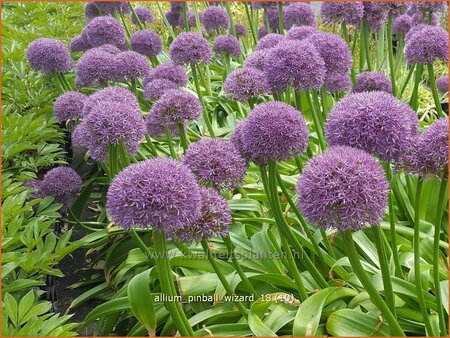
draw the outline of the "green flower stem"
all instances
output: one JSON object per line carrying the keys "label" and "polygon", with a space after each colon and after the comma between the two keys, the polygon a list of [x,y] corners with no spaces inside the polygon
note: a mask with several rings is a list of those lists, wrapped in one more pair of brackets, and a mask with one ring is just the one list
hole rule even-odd
{"label": "green flower stem", "polygon": [[312,92],[307,92],[306,96],[308,101],[309,106],[310,106],[313,119],[319,143],[319,145],[322,151],[326,150],[326,146],[323,134],[322,126],[320,122],[320,117],[319,115],[320,113],[315,106],[310,98],[315,95],[313,94],[314,90],[310,91]]}
{"label": "green flower stem", "polygon": [[66,78],[64,73],[58,73],[59,78],[60,76],[61,81],[66,89],[68,91],[72,90],[72,89]]}
{"label": "green flower stem", "polygon": [[197,69],[197,65],[192,64],[191,66],[192,72],[193,77],[198,97],[203,107],[203,116],[209,133],[211,137],[215,137],[215,136],[211,123],[208,112],[206,106],[206,105],[203,99],[203,95],[201,93],[200,85],[199,85]]}
{"label": "green flower stem", "polygon": [[118,151],[120,159],[120,167],[119,169],[121,170],[125,168],[131,164],[131,163],[128,151],[125,144],[123,140],[120,140],[117,146]]}
{"label": "green flower stem", "polygon": [[391,331],[391,335],[398,336],[405,336],[405,334],[400,326],[398,322],[372,283],[370,279],[366,273],[362,265],[354,243],[351,230],[346,230],[348,231],[343,232],[343,238],[345,242],[345,246],[350,263],[356,275],[360,281],[363,287],[370,297],[372,302],[376,305],[389,325]]}
{"label": "green flower stem", "polygon": [[301,301],[305,301],[308,297],[308,295],[298,268],[296,264],[293,256],[291,250],[291,248],[284,237],[281,238],[282,244],[282,245],[287,256],[287,261],[289,268],[290,271],[292,272],[295,283],[297,286]]}
{"label": "green flower stem", "polygon": [[150,150],[150,151],[154,157],[158,157],[157,151],[148,133],[145,134],[146,143],[148,146]]}
{"label": "green flower stem", "polygon": [[230,56],[229,54],[225,54],[223,58],[224,71],[222,77],[224,82],[231,70],[231,63]]}
{"label": "green flower stem", "polygon": [[[119,15],[124,27],[126,34],[127,38],[126,41],[128,45],[129,48],[132,49],[131,46],[130,40],[131,36],[131,34],[127,24],[126,23],[123,13],[120,11],[118,11]],[[118,14],[112,14],[115,16]],[[114,9],[113,12],[116,12]]]}
{"label": "green flower stem", "polygon": [[259,298],[259,295],[253,287],[251,283],[245,274],[235,255],[234,246],[229,235],[225,236],[227,237],[223,237],[224,243],[226,244],[228,252],[231,257],[233,265],[241,279],[244,286],[254,295]]}
{"label": "green flower stem", "polygon": [[247,2],[244,2],[244,6],[248,22],[251,31],[251,35],[253,40],[254,45],[258,44],[257,43],[257,36],[255,31],[255,27],[252,19],[250,15],[249,6]]}
{"label": "green flower stem", "polygon": [[279,34],[284,34],[284,29],[283,12],[283,4],[282,2],[278,2],[278,16],[279,30]]}
{"label": "green flower stem", "polygon": [[419,64],[416,65],[414,85],[412,93],[409,104],[413,110],[417,111],[419,103],[418,96],[419,87],[423,71],[423,65]]}
{"label": "green flower stem", "polygon": [[194,14],[195,19],[196,27],[198,33],[201,34],[202,30],[199,15],[198,10],[198,6],[196,1],[194,1],[192,2]]}
{"label": "green flower stem", "polygon": [[132,13],[132,14],[136,20],[137,23],[140,30],[144,30],[145,28],[143,24],[137,14],[135,10],[133,4],[132,6],[132,2],[128,1],[128,5]]}
{"label": "green flower stem", "polygon": [[447,330],[441,291],[440,286],[440,280],[439,273],[440,269],[439,265],[440,247],[439,248],[441,230],[444,199],[447,186],[448,182],[446,176],[447,178],[447,173],[444,173],[441,181],[440,186],[437,204],[436,216],[436,220],[434,233],[433,250],[433,277],[435,290],[435,294],[438,306],[438,311],[440,331],[441,336],[447,336]]}
{"label": "green flower stem", "polygon": [[141,252],[148,258],[152,257],[151,256],[151,252],[149,248],[147,246],[142,240],[134,228],[131,228],[129,232],[130,237],[134,240]]}
{"label": "green flower stem", "polygon": [[181,3],[182,13],[184,24],[184,29],[186,32],[190,31],[189,22],[188,23],[187,12],[187,3],[185,2],[183,3]]}
{"label": "green flower stem", "polygon": [[[218,277],[226,292],[229,296],[233,296],[235,294],[234,293],[228,281],[225,276],[220,269],[216,261],[212,256],[208,243],[205,239],[201,239],[201,244],[210,263]],[[234,303],[238,309],[241,314],[245,317],[249,316],[248,315],[248,312],[246,308],[241,302],[238,301],[234,302]]]}
{"label": "green flower stem", "polygon": [[248,104],[250,108],[250,110],[253,110],[254,108],[253,98],[251,98],[248,100]]}
{"label": "green flower stem", "polygon": [[433,64],[432,63],[427,65],[428,72],[429,76],[430,86],[431,86],[433,99],[436,107],[437,113],[439,118],[444,117],[444,113],[443,113],[440,99],[436,83],[436,80],[434,72]]}
{"label": "green flower stem", "polygon": [[365,54],[367,63],[368,71],[371,71],[372,69],[372,65],[370,51],[370,33],[369,28],[366,21],[365,23],[364,19],[361,24],[362,28],[363,26],[364,34],[364,42]]}
{"label": "green flower stem", "polygon": [[234,24],[233,13],[232,13],[230,4],[227,0],[227,2],[225,2],[225,6],[230,22],[230,31],[233,36],[236,37],[235,25]]}
{"label": "green flower stem", "polygon": [[267,33],[269,34],[272,33],[271,30],[270,23],[268,17],[267,8],[264,8],[264,13],[263,17],[265,20],[265,24],[267,29]]}
{"label": "green flower stem", "polygon": [[172,38],[175,38],[175,34],[173,29],[172,27],[165,16],[164,12],[161,5],[161,2],[157,1],[156,3],[158,8],[158,10],[162,19],[164,23],[164,24],[169,31],[170,34]]}
{"label": "green flower stem", "polygon": [[108,165],[107,167],[110,180],[112,180],[116,175],[119,171],[118,160],[118,156],[117,145],[115,144],[110,144],[108,148]]}
{"label": "green flower stem", "polygon": [[361,73],[364,69],[364,66],[366,61],[365,52],[365,42],[364,25],[364,21],[361,21],[360,25],[359,36],[359,69]]}
{"label": "green flower stem", "polygon": [[170,154],[173,159],[177,159],[178,158],[174,149],[172,137],[171,138],[169,127],[166,125],[164,126],[165,130],[166,137],[170,152]]}
{"label": "green flower stem", "polygon": [[183,124],[179,123],[178,126],[179,135],[181,144],[183,149],[183,153],[185,153],[188,148],[189,144],[188,138],[185,131]]}
{"label": "green flower stem", "polygon": [[345,22],[342,22],[341,24],[342,34],[344,39],[347,43],[349,46],[350,48],[350,44],[348,30]]}
{"label": "green flower stem", "polygon": [[400,98],[400,100],[411,78],[415,68],[415,65],[412,65],[409,70],[407,76],[404,81],[398,94],[398,98]]}
{"label": "green flower stem", "polygon": [[205,89],[206,87],[206,92],[208,96],[212,96],[211,76],[209,66],[205,64],[204,67],[205,68],[206,82]]}
{"label": "green flower stem", "polygon": [[[156,265],[158,269],[162,293],[170,297],[176,299],[177,293],[172,277],[172,273],[167,256],[166,237],[164,233],[159,231],[154,231],[153,235],[154,241],[154,245],[156,253],[155,258]],[[179,331],[181,336],[194,336],[194,332],[180,304],[177,300],[165,302],[165,305]]]}
{"label": "green flower stem", "polygon": [[63,84],[59,75],[59,73],[58,73],[53,76],[53,77],[56,88],[57,87],[61,94],[64,94],[66,91],[64,84]]}
{"label": "green flower stem", "polygon": [[390,72],[390,76],[392,85],[393,94],[395,97],[397,92],[396,90],[396,86],[395,81],[396,83],[396,77],[394,63],[393,45],[392,40],[393,35],[392,30],[393,14],[391,9],[388,14],[387,29],[388,54],[389,68]]}
{"label": "green flower stem", "polygon": [[323,122],[327,120],[328,111],[327,98],[326,90],[322,87],[320,90],[320,96],[322,108],[323,115],[322,113]]}

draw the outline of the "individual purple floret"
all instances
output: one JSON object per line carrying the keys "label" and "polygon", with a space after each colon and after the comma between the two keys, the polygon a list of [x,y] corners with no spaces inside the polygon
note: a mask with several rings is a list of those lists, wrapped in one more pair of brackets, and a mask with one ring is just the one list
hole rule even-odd
{"label": "individual purple floret", "polygon": [[265,71],[270,87],[273,92],[284,92],[288,87],[292,87],[297,91],[301,91],[321,88],[324,82],[326,73],[325,62],[315,47],[308,41],[287,40],[269,51],[266,60]]}
{"label": "individual purple floret", "polygon": [[137,17],[137,18],[136,17],[132,12],[131,15],[131,21],[136,25],[138,25],[138,20],[136,19],[138,18],[141,23],[141,24],[152,23],[154,20],[154,16],[152,12],[149,9],[141,7],[136,7],[135,10]]}
{"label": "individual purple floret", "polygon": [[258,29],[258,33],[257,34],[258,40],[260,40],[268,34],[268,29],[264,26],[263,26]]}
{"label": "individual purple floret", "polygon": [[69,91],[59,96],[56,100],[54,104],[54,114],[59,123],[62,123],[68,120],[78,119],[83,116],[83,109],[84,103],[88,98],[87,96],[81,93],[73,91]]}
{"label": "individual purple floret", "polygon": [[241,50],[239,40],[232,35],[228,34],[226,35],[221,35],[216,37],[214,41],[213,48],[213,49],[216,54],[223,55],[229,55],[233,57],[237,58],[241,56]]}
{"label": "individual purple floret", "polygon": [[183,242],[188,243],[201,241],[203,239],[207,240],[214,236],[224,237],[228,235],[230,225],[232,220],[230,208],[226,200],[213,189],[209,188],[200,188],[201,201],[200,214],[201,214],[200,218],[190,225],[182,228],[175,233],[175,236]]}
{"label": "individual purple floret", "polygon": [[287,32],[286,37],[287,40],[304,40],[308,38],[312,35],[319,32],[315,27],[307,26],[302,26],[300,27],[293,27]]}
{"label": "individual purple floret", "polygon": [[356,81],[356,85],[353,92],[385,91],[384,92],[392,93],[392,85],[390,80],[383,74],[375,72],[363,72],[357,75]]}
{"label": "individual purple floret", "polygon": [[407,41],[405,48],[405,57],[409,65],[416,64],[421,64],[426,65],[434,63],[435,61],[440,60],[447,62],[448,58],[448,32],[441,27],[431,26],[427,25],[413,34]]}
{"label": "individual purple floret", "polygon": [[88,97],[84,104],[83,111],[83,116],[85,117],[90,114],[93,107],[102,102],[119,102],[124,103],[140,113],[140,107],[135,95],[129,89],[117,86],[110,86],[112,87],[107,87],[96,92]]}
{"label": "individual purple floret", "polygon": [[448,75],[444,75],[444,76],[439,77],[436,82],[437,82],[437,87],[440,92],[444,93],[448,92],[449,85],[448,82]]}
{"label": "individual purple floret", "polygon": [[323,2],[321,5],[320,13],[322,20],[326,23],[344,23],[355,26],[359,24],[363,18],[364,12],[364,7],[362,2],[354,2],[351,1],[347,2]]}
{"label": "individual purple floret", "polygon": [[403,152],[407,149],[417,134],[419,123],[415,112],[407,105],[388,93],[379,91],[377,92],[367,92],[351,94],[337,102],[334,107],[330,110],[325,128],[325,133],[330,146],[343,145],[361,149],[385,161],[398,161],[401,157]]}
{"label": "individual purple floret", "polygon": [[73,52],[83,52],[89,49],[90,47],[85,40],[82,35],[80,35],[73,37],[71,40],[70,46],[70,50]]}
{"label": "individual purple floret", "polygon": [[162,42],[160,36],[156,32],[149,30],[142,30],[134,32],[130,39],[131,45],[133,50],[141,54],[146,56],[151,57],[155,56],[161,53],[163,47]]}
{"label": "individual purple floret", "polygon": [[262,49],[264,50],[255,51],[250,54],[247,58],[244,63],[244,67],[247,68],[252,67],[250,68],[255,68],[263,72],[266,64],[267,55],[271,49]]}
{"label": "individual purple floret", "polygon": [[179,12],[177,12],[169,11],[165,13],[165,16],[168,22],[172,27],[176,27],[179,26],[180,22],[181,13]]}
{"label": "individual purple floret", "polygon": [[300,210],[309,222],[323,229],[335,228],[340,231],[352,230],[356,231],[364,228],[369,225],[376,226],[382,221],[388,203],[388,184],[383,169],[375,158],[363,151],[349,147],[332,147],[323,154],[312,158],[304,169],[297,184],[298,202]]}
{"label": "individual purple floret", "polygon": [[312,9],[310,4],[304,3],[295,3],[291,4],[284,9],[284,25],[285,29],[289,29],[294,26],[316,26],[316,19],[314,11]]}
{"label": "individual purple floret", "polygon": [[174,83],[181,87],[186,86],[188,81],[187,75],[184,68],[181,66],[171,62],[166,62],[168,63],[163,63],[159,65],[155,68],[151,70],[149,74],[145,77],[143,82],[145,87],[147,83],[156,79],[164,79],[169,80]]}
{"label": "individual purple floret", "polygon": [[226,11],[222,8],[217,6],[211,6],[204,11],[201,16],[201,22],[207,31],[211,31],[223,29],[229,29],[229,18]]}
{"label": "individual purple floret", "polygon": [[240,24],[235,24],[235,32],[237,37],[246,37],[248,35],[248,31],[246,27],[244,25]]}
{"label": "individual purple floret", "polygon": [[259,165],[265,165],[270,161],[283,161],[299,155],[305,151],[308,143],[308,130],[305,121],[300,112],[288,104],[280,102],[268,102],[256,106],[245,121],[241,133],[240,139],[244,146],[244,153],[248,155],[250,159]]}
{"label": "individual purple floret", "polygon": [[371,1],[373,2],[363,2],[364,10],[364,14],[363,19],[366,21],[369,28],[376,32],[380,30],[383,24],[386,20],[388,12],[387,13],[386,6],[381,2],[377,2]]}
{"label": "individual purple floret", "polygon": [[256,51],[272,48],[276,46],[281,42],[284,41],[284,36],[276,33],[271,33],[264,36],[264,37],[259,40],[256,46]]}
{"label": "individual purple floret", "polygon": [[399,16],[393,20],[392,28],[392,32],[398,34],[406,34],[410,30],[412,25],[411,18],[409,15],[405,14]]}
{"label": "individual purple floret", "polygon": [[[196,26],[196,22],[195,15],[193,12],[190,11],[186,13],[188,23],[189,27],[194,27]],[[179,24],[180,27],[184,27],[184,16],[182,15],[180,15]]]}
{"label": "individual purple floret", "polygon": [[85,5],[84,9],[84,13],[86,17],[86,18],[91,19],[95,17],[100,16],[101,14],[95,3],[96,2],[89,2]]}
{"label": "individual purple floret", "polygon": [[352,87],[352,82],[350,77],[347,73],[343,73],[335,72],[337,73],[333,73],[327,74],[324,85],[327,90],[331,93],[335,93],[345,91],[350,91]]}
{"label": "individual purple floret", "polygon": [[231,190],[237,188],[242,184],[247,168],[247,161],[241,157],[240,153],[230,141],[218,138],[205,138],[190,145],[182,160],[190,169],[201,183],[205,185],[210,185],[219,190]]}
{"label": "individual purple floret", "polygon": [[67,47],[61,41],[53,39],[43,38],[39,38],[31,42],[26,51],[26,56],[31,69],[41,71],[46,75],[50,75],[56,73],[64,73],[69,71],[73,68],[74,64]]}
{"label": "individual purple floret", "polygon": [[253,98],[256,98],[269,92],[270,88],[267,81],[266,75],[261,71],[255,68],[249,67],[245,67],[240,69],[235,70],[228,75],[223,87],[226,94],[233,100],[237,100],[244,103]]}
{"label": "individual purple floret", "polygon": [[151,68],[147,59],[143,55],[133,51],[128,51],[117,54],[116,64],[116,68],[117,80],[127,79],[127,80],[139,78],[143,78],[145,76],[149,73]]}
{"label": "individual purple floret", "polygon": [[177,84],[169,80],[163,79],[156,79],[149,82],[144,86],[144,90],[143,95],[146,100],[151,100],[151,101],[159,99],[167,90],[174,89],[178,89],[178,88]]}
{"label": "individual purple floret", "polygon": [[77,88],[93,86],[99,82],[114,80],[117,76],[115,55],[99,50],[88,50],[78,61],[76,68],[76,84]]}
{"label": "individual purple floret", "polygon": [[86,36],[87,41],[91,47],[98,47],[105,44],[109,44],[117,46],[119,48],[125,44],[125,33],[123,28],[119,22],[115,19],[111,17],[104,16],[100,17],[97,17],[91,20],[89,24],[85,27],[84,31]]}
{"label": "individual purple floret", "polygon": [[110,215],[116,225],[125,230],[136,228],[151,228],[155,230],[164,231],[169,237],[177,230],[191,225],[201,216],[200,212],[201,200],[200,189],[193,174],[181,163],[171,159],[163,158],[156,158],[128,166],[113,179],[107,194],[107,208]]}
{"label": "individual purple floret", "polygon": [[210,64],[212,57],[212,49],[208,41],[199,34],[192,32],[183,32],[176,37],[170,46],[169,53],[172,60],[174,62],[177,64],[194,64],[201,63]]}

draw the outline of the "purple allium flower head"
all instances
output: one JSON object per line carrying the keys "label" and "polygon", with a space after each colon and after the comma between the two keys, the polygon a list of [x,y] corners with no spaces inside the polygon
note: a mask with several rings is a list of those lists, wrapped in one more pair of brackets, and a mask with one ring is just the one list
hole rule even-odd
{"label": "purple allium flower head", "polygon": [[219,236],[223,237],[228,235],[230,225],[232,220],[230,208],[226,200],[213,189],[209,188],[200,188],[201,201],[200,214],[201,214],[200,218],[190,225],[182,228],[175,233],[175,236],[183,242],[190,243],[193,241],[199,241],[203,239],[209,239],[214,236]]}
{"label": "purple allium flower head", "polygon": [[245,121],[241,134],[241,140],[244,146],[244,152],[249,155],[250,159],[259,165],[265,165],[269,160],[278,161],[282,161],[298,155],[305,151],[308,143],[308,130],[305,121],[300,112],[289,105],[281,102],[268,102],[256,106]]}
{"label": "purple allium flower head", "polygon": [[172,27],[176,27],[179,26],[180,22],[180,16],[181,16],[180,12],[177,12],[169,11],[165,13],[165,16],[167,20]]}
{"label": "purple allium flower head", "polygon": [[240,24],[235,24],[235,32],[237,37],[246,37],[248,35],[248,31],[246,27],[244,25]]}
{"label": "purple allium flower head", "polygon": [[266,76],[263,72],[255,68],[249,67],[245,67],[240,69],[235,70],[229,74],[224,84],[224,90],[232,100],[237,100],[244,103],[253,98],[258,97],[266,93],[270,90]]}
{"label": "purple allium flower head", "polygon": [[190,169],[201,183],[206,185],[210,185],[219,190],[229,190],[237,188],[242,184],[247,168],[247,161],[241,157],[240,153],[230,141],[218,138],[205,138],[190,145],[182,160]]}
{"label": "purple allium flower head", "polygon": [[373,2],[363,2],[364,10],[364,14],[363,18],[367,23],[368,27],[374,31],[378,32],[381,28],[387,17],[388,11],[387,13],[386,6],[381,2],[377,2],[371,1]]}
{"label": "purple allium flower head", "polygon": [[243,140],[243,133],[245,125],[245,120],[236,125],[232,134],[231,133],[230,142],[233,144],[240,154],[242,158],[244,158],[247,162],[247,164],[251,157],[250,152],[248,152],[245,148],[245,146]]}
{"label": "purple allium flower head", "polygon": [[73,52],[83,52],[89,49],[90,47],[85,40],[83,36],[79,35],[74,37],[71,39],[70,47],[70,50]]}
{"label": "purple allium flower head", "polygon": [[285,29],[289,29],[294,26],[316,26],[316,19],[314,11],[312,9],[310,4],[304,3],[294,3],[286,7],[285,6],[283,17],[284,15],[284,25]]}
{"label": "purple allium flower head", "polygon": [[241,50],[239,40],[232,35],[228,34],[226,35],[221,35],[216,37],[214,41],[213,48],[214,52],[220,55],[229,55],[237,58],[241,56]]}
{"label": "purple allium flower head", "polygon": [[268,34],[268,29],[264,26],[263,26],[258,29],[258,33],[257,34],[258,40],[260,40]]}
{"label": "purple allium flower head", "polygon": [[318,31],[315,27],[307,26],[302,26],[300,27],[293,27],[287,32],[286,37],[287,40],[304,40],[308,38],[312,35],[316,33],[318,33]]}
{"label": "purple allium flower head", "polygon": [[308,41],[286,40],[284,43],[280,44],[268,52],[266,65],[264,69],[270,86],[273,92],[284,92],[288,87],[292,87],[296,90],[304,90],[319,89],[324,83],[326,73],[325,62],[315,47]]}
{"label": "purple allium flower head", "polygon": [[266,63],[267,56],[271,49],[265,49],[257,51],[254,51],[249,55],[248,56],[244,63],[244,67],[247,68],[255,68],[259,70],[264,71],[264,70]]}
{"label": "purple allium flower head", "polygon": [[163,47],[162,42],[160,36],[156,32],[149,30],[141,30],[134,32],[130,39],[131,45],[133,50],[143,55],[150,57],[155,56],[161,53]]}
{"label": "purple allium flower head", "polygon": [[178,89],[178,88],[177,84],[169,80],[165,79],[156,79],[149,82],[144,86],[144,90],[143,95],[146,100],[156,100],[160,98],[167,90],[174,89]]}
{"label": "purple allium flower head", "polygon": [[384,92],[392,93],[392,85],[390,80],[383,74],[375,72],[363,72],[357,75],[356,81],[356,85],[353,92],[385,91]]}
{"label": "purple allium flower head", "polygon": [[81,122],[80,124],[75,127],[71,135],[71,139],[72,145],[74,149],[87,149],[89,145],[90,135],[89,130],[87,127],[85,122]]}
{"label": "purple allium flower head", "polygon": [[351,94],[341,100],[330,110],[325,128],[325,133],[330,146],[344,145],[364,150],[385,161],[398,161],[401,157],[403,151],[408,148],[412,140],[416,137],[419,124],[416,114],[408,105],[402,102],[389,93],[377,91]]}
{"label": "purple allium flower head", "polygon": [[[276,7],[272,7],[267,9],[263,16],[263,23],[267,28],[267,23],[269,23],[269,26],[272,33],[279,33],[279,23],[278,10]],[[284,13],[284,8],[283,11]]]}
{"label": "purple allium flower head", "polygon": [[351,1],[347,2],[323,2],[321,5],[320,13],[322,20],[326,23],[344,23],[352,25],[358,25],[362,19],[364,14],[364,7],[362,2],[356,2]]}
{"label": "purple allium flower head", "polygon": [[85,86],[89,87],[101,81],[108,81],[113,80],[117,77],[115,55],[95,49],[87,51],[78,61],[76,68],[76,84],[77,88]]}
{"label": "purple allium flower head", "polygon": [[144,136],[145,130],[145,123],[141,115],[140,111],[131,106],[127,102],[109,101],[102,101],[93,106],[89,114],[85,117],[84,121],[91,138],[88,142],[88,148],[93,159],[104,161],[108,160],[108,151],[110,144],[117,144],[121,141],[123,141],[129,153],[132,154],[136,153],[139,143]]}
{"label": "purple allium flower head", "polygon": [[177,64],[196,64],[201,62],[207,64],[211,63],[212,53],[212,49],[208,41],[199,34],[192,32],[183,32],[176,37],[170,46],[169,53],[172,60],[174,62]]}
{"label": "purple allium flower head", "polygon": [[424,29],[428,27],[428,25],[424,24],[419,24],[415,26],[412,26],[411,28],[405,36],[405,41],[407,42],[413,35],[419,31]]}
{"label": "purple allium flower head", "polygon": [[70,56],[69,49],[61,41],[53,39],[43,38],[39,38],[30,43],[26,51],[26,56],[31,69],[41,71],[46,75],[50,75],[56,73],[62,73],[70,71],[74,65],[73,61]]}
{"label": "purple allium flower head", "polygon": [[121,53],[121,49],[113,45],[109,44],[105,44],[99,47],[91,48],[85,52],[88,53],[94,51],[99,51],[108,53],[114,55]]}
{"label": "purple allium flower head", "polygon": [[210,31],[224,29],[229,29],[229,18],[226,11],[222,8],[217,6],[212,6],[205,9],[201,16],[201,22],[207,31]]}
{"label": "purple allium flower head", "polygon": [[418,11],[427,12],[435,12],[444,11],[446,7],[446,2],[441,1],[431,2],[426,1],[428,2],[415,2],[411,3],[410,8],[410,10],[414,12]]}
{"label": "purple allium flower head", "polygon": [[83,110],[84,103],[88,98],[87,96],[81,93],[74,91],[69,91],[59,96],[56,100],[54,104],[54,114],[58,122],[62,123],[68,120],[77,119],[81,118]]}
{"label": "purple allium flower head", "polygon": [[268,8],[272,7],[276,5],[276,2],[271,1],[261,2],[253,2],[252,0],[251,4],[252,8],[256,10],[258,10],[264,8]]}
{"label": "purple allium flower head", "polygon": [[388,203],[388,184],[383,169],[374,157],[361,150],[343,146],[332,147],[324,153],[311,159],[298,180],[297,188],[299,208],[309,222],[314,224],[323,229],[334,228],[340,231],[352,230],[356,231],[362,229],[367,225],[376,226],[382,221]]}
{"label": "purple allium flower head", "polygon": [[281,42],[284,41],[284,36],[276,33],[271,33],[264,36],[264,37],[259,40],[256,46],[256,51],[272,48],[276,46]]}
{"label": "purple allium flower head", "polygon": [[125,43],[125,35],[124,30],[120,23],[115,19],[111,17],[103,16],[94,18],[84,29],[87,40],[90,46],[94,47],[98,47],[105,44],[111,44],[121,48]]}
{"label": "purple allium flower head", "polygon": [[163,231],[170,236],[177,230],[194,223],[200,216],[201,197],[200,190],[194,176],[187,167],[175,160],[164,158],[156,158],[128,166],[113,179],[107,194],[107,209],[113,221],[121,228],[127,230],[138,227],[145,228],[150,227],[156,230]]}
{"label": "purple allium flower head", "polygon": [[165,79],[175,83],[178,86],[186,86],[188,81],[187,75],[183,67],[171,62],[166,62],[168,63],[163,63],[159,65],[155,68],[151,70],[149,74],[144,78],[144,86],[149,82],[158,79]]}
{"label": "purple allium flower head", "polygon": [[440,18],[438,14],[434,12],[431,13],[431,23],[429,23],[429,16],[430,15],[425,12],[415,12],[411,18],[411,25],[414,26],[420,24],[429,24],[434,26],[438,25],[439,20]]}
{"label": "purple allium flower head", "polygon": [[117,80],[122,79],[131,79],[142,78],[149,73],[151,68],[149,63],[146,57],[139,53],[132,51],[128,51],[117,54],[116,64],[116,68]]}
{"label": "purple allium flower head", "polygon": [[136,11],[137,19],[133,13],[131,13],[131,21],[136,25],[138,25],[138,23],[137,17],[139,20],[142,24],[148,23],[152,23],[154,20],[154,16],[152,12],[149,9],[141,7],[138,7],[134,9]]}
{"label": "purple allium flower head", "polygon": [[32,198],[40,198],[38,195],[39,188],[41,187],[42,181],[38,179],[31,179],[33,180],[28,180],[23,183],[22,186],[23,186],[30,189],[37,190],[32,194]]}
{"label": "purple allium flower head", "polygon": [[441,60],[447,63],[448,57],[448,32],[441,27],[431,26],[427,26],[415,32],[407,41],[405,48],[405,57],[409,65],[416,64],[421,64],[426,65],[434,63],[437,60]]}
{"label": "purple allium flower head", "polygon": [[[195,15],[193,12],[190,11],[186,13],[187,17],[187,19],[189,27],[194,27],[196,26],[196,22]],[[184,16],[182,15],[180,15],[179,24],[180,27],[184,27]]]}
{"label": "purple allium flower head", "polygon": [[327,74],[325,81],[325,87],[330,93],[334,93],[344,91],[349,91],[352,87],[352,82],[350,76],[346,73],[334,72],[336,73],[333,73]]}
{"label": "purple allium flower head", "polygon": [[95,2],[94,2],[96,7],[100,10],[103,15],[110,15],[114,12],[113,11],[125,13],[128,13],[129,9],[128,4],[125,2],[109,1],[97,1]]}
{"label": "purple allium flower head", "polygon": [[411,29],[412,21],[411,23],[411,18],[408,14],[404,14],[399,16],[393,20],[392,29],[393,33],[402,34],[406,34]]}
{"label": "purple allium flower head", "polygon": [[350,71],[353,62],[352,55],[347,43],[338,35],[331,33],[318,33],[310,35],[308,39],[316,48],[325,62],[327,73],[332,73],[336,72],[345,73]]}
{"label": "purple allium flower head", "polygon": [[444,75],[444,76],[439,77],[436,82],[437,82],[437,87],[440,92],[444,93],[448,92],[449,85],[448,80],[448,75]]}
{"label": "purple allium flower head", "polygon": [[87,18],[91,19],[95,17],[102,15],[97,7],[95,2],[89,2],[85,5],[84,9],[84,13]]}
{"label": "purple allium flower head", "polygon": [[99,103],[107,101],[110,102],[121,102],[131,107],[136,111],[140,112],[140,107],[135,95],[129,89],[117,86],[111,86],[100,90],[89,96],[87,100],[84,102],[83,111],[83,116],[85,117],[90,114],[91,110]]}
{"label": "purple allium flower head", "polygon": [[390,10],[392,13],[394,18],[395,18],[401,15],[407,11],[408,9],[408,3],[406,2],[383,2],[383,5],[385,9],[389,12]]}

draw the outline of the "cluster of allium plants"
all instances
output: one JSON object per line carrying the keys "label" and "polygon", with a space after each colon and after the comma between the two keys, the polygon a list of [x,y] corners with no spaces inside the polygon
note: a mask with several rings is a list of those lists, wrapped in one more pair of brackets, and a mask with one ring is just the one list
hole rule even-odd
{"label": "cluster of allium plants", "polygon": [[[102,303],[87,316],[83,326],[95,323],[97,331],[107,335],[246,335],[447,336],[447,236],[448,119],[447,89],[448,35],[444,21],[448,10],[445,2],[245,2],[173,3],[91,2],[85,5],[86,26],[68,45],[56,39],[38,38],[25,51],[31,69],[41,72],[60,94],[54,103],[54,113],[82,161],[69,163],[72,167],[87,166],[83,179],[68,166],[51,169],[42,179],[26,183],[37,197],[53,196],[68,215],[67,223],[85,227],[89,233],[82,241],[104,262],[106,288],[85,298],[101,295]],[[86,220],[82,214],[83,204],[95,213]]]}

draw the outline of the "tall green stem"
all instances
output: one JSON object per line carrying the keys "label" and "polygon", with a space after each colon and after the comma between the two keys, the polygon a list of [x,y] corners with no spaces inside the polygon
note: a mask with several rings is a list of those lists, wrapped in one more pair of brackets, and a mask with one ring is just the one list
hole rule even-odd
{"label": "tall green stem", "polygon": [[366,21],[365,23],[364,20],[363,21],[361,24],[363,26],[364,30],[364,43],[366,59],[367,63],[368,71],[370,71],[372,70],[372,66],[370,50],[370,31]]}
{"label": "tall green stem", "polygon": [[415,71],[415,78],[414,85],[411,97],[409,104],[413,110],[417,111],[419,103],[418,99],[418,95],[419,87],[423,71],[423,65],[419,64],[416,64]]}
{"label": "tall green stem", "polygon": [[249,6],[247,2],[244,2],[244,6],[247,18],[250,27],[252,38],[255,46],[257,43],[257,36],[255,31],[255,27],[251,18],[250,13],[248,6]]}
{"label": "tall green stem", "polygon": [[198,97],[203,107],[203,116],[209,133],[211,137],[215,137],[215,136],[208,113],[205,102],[204,103],[203,97],[199,83],[197,69],[197,65],[191,64],[192,74],[194,81]]}
{"label": "tall green stem", "polygon": [[230,31],[233,36],[236,37],[236,33],[235,28],[233,15],[231,9],[230,3],[227,1],[226,3],[225,1],[225,6],[230,22]]}
{"label": "tall green stem", "polygon": [[308,295],[301,276],[298,269],[291,251],[291,248],[284,237],[282,237],[282,244],[286,253],[287,257],[287,262],[290,270],[293,275],[294,280],[296,285],[299,292],[300,298],[301,301],[305,301],[308,297]]}
{"label": "tall green stem", "polygon": [[188,148],[188,140],[184,127],[185,126],[181,123],[178,124],[178,129],[179,133],[180,141],[181,144],[183,149],[183,153],[185,153]]}
{"label": "tall green stem", "polygon": [[404,81],[402,86],[398,95],[398,97],[400,100],[411,78],[415,68],[415,65],[412,65],[409,70],[407,76]]}
{"label": "tall green stem", "polygon": [[397,92],[396,89],[396,83],[395,79],[396,79],[394,64],[393,46],[392,39],[393,35],[392,34],[392,30],[393,14],[391,9],[388,14],[387,30],[388,50],[388,55],[390,74],[391,81],[392,85],[393,94],[395,97]]}
{"label": "tall green stem", "polygon": [[169,148],[171,157],[174,159],[177,159],[177,157],[176,153],[174,149],[173,142],[170,132],[169,127],[166,125],[164,126],[165,130],[166,138]]}
{"label": "tall green stem", "polygon": [[428,72],[429,76],[430,86],[431,86],[433,99],[436,107],[437,113],[439,118],[444,116],[444,114],[442,110],[441,102],[440,100],[436,82],[436,78],[435,78],[433,65],[432,63],[427,65]]}
{"label": "tall green stem", "polygon": [[359,42],[359,69],[361,73],[363,71],[366,60],[365,55],[365,42],[364,25],[364,21],[361,21],[360,27]]}
{"label": "tall green stem", "polygon": [[135,10],[133,4],[132,6],[132,2],[128,1],[128,5],[132,13],[132,14],[136,20],[137,23],[140,30],[144,30],[145,28],[137,14]]}
{"label": "tall green stem", "polygon": [[311,109],[311,111],[315,127],[318,139],[321,150],[324,151],[326,148],[322,127],[319,114],[322,114],[317,109],[313,103],[312,99],[311,101],[311,96],[315,95],[312,93],[313,91],[309,92],[306,96],[307,97],[308,103]]}
{"label": "tall green stem", "polygon": [[182,2],[181,4],[183,20],[184,28],[187,33],[190,29],[188,20],[187,15],[187,2]]}
{"label": "tall green stem", "polygon": [[284,29],[283,12],[283,4],[282,2],[278,2],[278,18],[279,30],[279,34],[284,34]]}

